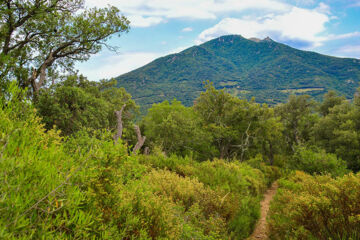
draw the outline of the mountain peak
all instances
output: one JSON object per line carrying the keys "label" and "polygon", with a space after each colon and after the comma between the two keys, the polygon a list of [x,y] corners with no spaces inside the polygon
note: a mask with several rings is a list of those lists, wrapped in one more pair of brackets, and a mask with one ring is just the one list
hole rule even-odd
{"label": "mountain peak", "polygon": [[268,36],[267,37],[263,39],[263,41],[272,42],[274,41]]}

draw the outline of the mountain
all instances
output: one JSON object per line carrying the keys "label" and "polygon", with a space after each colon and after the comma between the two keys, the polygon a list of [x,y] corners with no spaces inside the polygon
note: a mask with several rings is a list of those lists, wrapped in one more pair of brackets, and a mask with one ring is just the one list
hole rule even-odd
{"label": "mountain", "polygon": [[285,101],[290,94],[308,94],[320,99],[323,94],[332,89],[337,91],[348,98],[352,98],[360,81],[360,59],[330,57],[313,52],[298,50],[267,38],[262,40],[254,38],[247,39],[237,35],[227,35],[207,42],[198,46],[194,46],[178,53],[159,58],[140,68],[117,77],[118,87],[123,87],[133,96],[137,103],[146,108],[155,103],[176,98],[188,106],[192,105],[193,101],[204,89],[204,81],[208,80],[212,82],[217,89],[225,88],[229,92],[241,98],[248,98],[255,97],[257,102],[272,104]]}

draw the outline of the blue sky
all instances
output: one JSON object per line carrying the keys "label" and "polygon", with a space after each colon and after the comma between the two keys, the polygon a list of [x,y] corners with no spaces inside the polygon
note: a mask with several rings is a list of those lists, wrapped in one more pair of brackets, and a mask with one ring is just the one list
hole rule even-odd
{"label": "blue sky", "polygon": [[108,42],[112,45],[119,47],[119,52],[115,53],[105,50],[94,56],[88,61],[77,65],[78,70],[91,80],[115,77],[140,67],[159,57],[172,53],[178,52],[191,46],[196,45],[220,36],[230,34],[239,34],[247,38],[255,37],[263,39],[268,36],[274,40],[301,49],[314,51],[324,54],[342,57],[349,57],[360,58],[360,0],[213,0],[86,0],[87,7],[105,7],[109,4],[118,7],[131,22],[130,32],[119,37],[114,37]]}

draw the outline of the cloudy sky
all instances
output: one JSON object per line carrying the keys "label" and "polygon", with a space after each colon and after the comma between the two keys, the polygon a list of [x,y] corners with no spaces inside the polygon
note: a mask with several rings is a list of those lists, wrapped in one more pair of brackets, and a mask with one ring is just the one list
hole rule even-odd
{"label": "cloudy sky", "polygon": [[87,62],[78,64],[78,69],[91,80],[114,77],[142,66],[161,56],[180,51],[191,46],[196,45],[220,36],[230,34],[239,34],[247,38],[256,37],[261,39],[269,36],[274,40],[301,49],[315,51],[324,54],[342,57],[349,57],[360,58],[360,0],[219,0],[86,0],[87,7],[104,7],[111,5],[117,6],[131,22],[130,32],[119,37],[111,39],[109,43],[120,48],[119,53],[115,53],[105,50],[93,57]]}

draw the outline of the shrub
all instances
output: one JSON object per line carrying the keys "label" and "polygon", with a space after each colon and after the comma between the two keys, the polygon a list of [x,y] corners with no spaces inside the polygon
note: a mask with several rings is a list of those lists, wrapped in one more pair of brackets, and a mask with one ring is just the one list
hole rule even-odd
{"label": "shrub", "polygon": [[291,164],[290,168],[304,171],[310,174],[324,174],[328,173],[334,176],[339,176],[343,175],[347,172],[346,167],[346,162],[340,159],[334,154],[326,153],[325,150],[319,149],[314,150],[303,147],[298,147],[295,152],[291,160],[290,164]]}
{"label": "shrub", "polygon": [[[154,155],[140,157],[142,163],[150,164],[153,168],[170,170],[174,173],[159,176],[156,179],[162,183],[161,188],[170,189],[172,194],[166,191],[166,194],[170,194],[173,199],[182,199],[181,204],[187,208],[187,214],[193,211],[198,212],[203,210],[205,206],[194,200],[200,198],[199,192],[194,192],[194,190],[199,191],[203,188],[209,188],[215,192],[220,193],[220,199],[224,198],[232,201],[231,205],[232,213],[225,217],[226,228],[229,234],[235,239],[244,239],[251,233],[259,216],[260,200],[263,192],[266,188],[266,184],[272,182],[279,174],[277,167],[266,166],[262,164],[258,166],[261,170],[250,167],[247,163],[229,162],[222,160],[218,160],[202,162],[197,162],[188,157],[182,158],[174,155],[167,157],[158,152]],[[226,213],[225,209],[218,211],[205,205],[207,209],[212,209],[210,212],[217,212],[222,216]],[[196,224],[196,227],[192,226],[191,229],[197,229],[211,224]],[[199,222],[206,222],[210,220],[203,220]],[[158,189],[154,192],[163,192]],[[192,215],[200,216],[201,215],[193,213]],[[216,201],[219,197],[213,197]],[[204,204],[204,199],[200,202]],[[182,177],[186,179],[185,183]],[[188,183],[194,181],[191,185]],[[186,186],[181,185],[180,182]]]}
{"label": "shrub", "polygon": [[117,211],[112,214],[112,220],[117,226],[119,233],[119,239],[179,239],[181,222],[179,217],[180,213],[175,203],[172,202],[164,196],[155,195],[148,185],[142,181],[138,180],[131,182],[123,187],[118,194],[118,201],[116,202],[114,207]]}
{"label": "shrub", "polygon": [[202,182],[210,186],[215,189],[220,188],[226,191],[235,192],[243,196],[257,196],[263,193],[266,188],[264,175],[259,169],[255,169],[244,163],[232,162],[227,162],[223,160],[216,160],[212,161],[208,161],[200,163],[193,174]]}
{"label": "shrub", "polygon": [[88,238],[101,235],[100,232],[105,231],[106,227],[100,222],[93,221],[99,213],[88,205],[80,184],[73,183],[73,177],[84,174],[80,165],[88,160],[84,156],[76,161],[66,154],[61,143],[62,139],[57,131],[51,130],[46,132],[44,128],[31,105],[20,96],[24,93],[12,87],[11,96],[7,101],[0,99],[0,183],[0,239],[29,239],[84,238]]}
{"label": "shrub", "polygon": [[170,171],[176,172],[178,174],[182,176],[191,175],[194,170],[198,164],[198,163],[188,156],[182,157],[176,155],[172,155],[168,157],[158,148],[155,148],[153,154],[149,155],[140,155],[138,156],[139,160],[142,164],[145,164],[151,166],[152,168],[159,169],[166,169]]}
{"label": "shrub", "polygon": [[156,194],[168,197],[173,202],[182,208],[186,221],[202,229],[204,234],[218,238],[222,238],[226,237],[227,230],[226,226],[226,222],[234,216],[239,206],[237,199],[232,196],[234,195],[221,191],[215,191],[197,180],[186,177],[184,178],[174,173],[167,171],[159,170],[161,171],[153,171],[143,180],[148,183]]}
{"label": "shrub", "polygon": [[278,167],[276,166],[272,166],[266,165],[262,155],[260,154],[257,155],[257,156],[246,161],[245,163],[249,165],[254,168],[258,169],[264,174],[266,182],[268,187],[271,186],[272,183],[281,177],[284,173],[284,171]]}
{"label": "shrub", "polygon": [[271,204],[269,222],[271,239],[360,239],[360,226],[360,174],[349,174],[335,179],[330,177],[329,175],[313,177],[302,172],[297,172],[285,180],[280,181],[280,188]]}

